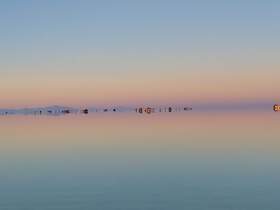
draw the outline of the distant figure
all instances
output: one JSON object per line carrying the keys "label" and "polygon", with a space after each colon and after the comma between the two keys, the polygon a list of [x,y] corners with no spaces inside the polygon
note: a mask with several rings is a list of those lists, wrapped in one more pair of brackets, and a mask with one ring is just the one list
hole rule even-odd
{"label": "distant figure", "polygon": [[141,114],[143,113],[143,108],[139,108],[138,112]]}
{"label": "distant figure", "polygon": [[155,108],[148,107],[144,109],[145,113],[150,114],[155,112]]}
{"label": "distant figure", "polygon": [[148,107],[145,109],[145,111],[147,114],[151,114],[152,110],[152,108]]}
{"label": "distant figure", "polygon": [[116,109],[114,107],[113,112],[116,112]]}
{"label": "distant figure", "polygon": [[170,112],[172,112],[172,107],[169,107],[168,110]]}

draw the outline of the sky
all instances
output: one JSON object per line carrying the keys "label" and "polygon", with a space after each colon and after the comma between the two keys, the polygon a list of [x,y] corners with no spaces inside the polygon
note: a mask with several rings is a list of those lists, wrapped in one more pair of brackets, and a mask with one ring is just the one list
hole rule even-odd
{"label": "sky", "polygon": [[0,108],[51,105],[56,104],[73,106],[118,104],[122,105],[143,104],[213,104],[280,103],[280,41],[280,2],[275,0],[261,1],[238,0],[234,1],[212,0],[214,1],[146,0],[91,1],[83,0],[78,1],[72,0],[2,0],[0,4]]}

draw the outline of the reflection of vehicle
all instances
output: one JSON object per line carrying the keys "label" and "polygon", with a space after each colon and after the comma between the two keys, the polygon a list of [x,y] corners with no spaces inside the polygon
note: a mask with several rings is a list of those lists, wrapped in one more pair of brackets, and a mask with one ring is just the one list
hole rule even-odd
{"label": "reflection of vehicle", "polygon": [[273,110],[276,112],[280,111],[280,105],[275,104],[273,107]]}

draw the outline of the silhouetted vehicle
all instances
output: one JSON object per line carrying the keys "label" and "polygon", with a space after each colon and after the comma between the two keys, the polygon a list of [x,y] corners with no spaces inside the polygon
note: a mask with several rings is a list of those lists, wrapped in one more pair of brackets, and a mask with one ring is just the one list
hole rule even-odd
{"label": "silhouetted vehicle", "polygon": [[62,110],[62,113],[65,114],[70,114],[70,110]]}
{"label": "silhouetted vehicle", "polygon": [[88,114],[89,110],[88,112],[88,109],[84,109],[83,108],[82,113],[87,114]]}

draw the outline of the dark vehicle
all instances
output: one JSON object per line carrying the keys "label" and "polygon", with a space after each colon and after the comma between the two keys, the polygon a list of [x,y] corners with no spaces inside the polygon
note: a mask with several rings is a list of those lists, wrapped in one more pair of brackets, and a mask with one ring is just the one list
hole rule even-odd
{"label": "dark vehicle", "polygon": [[84,109],[83,108],[82,113],[87,114],[89,113],[88,109]]}

